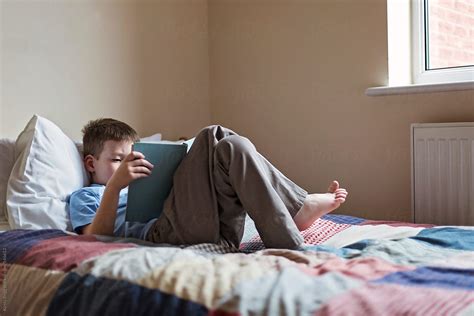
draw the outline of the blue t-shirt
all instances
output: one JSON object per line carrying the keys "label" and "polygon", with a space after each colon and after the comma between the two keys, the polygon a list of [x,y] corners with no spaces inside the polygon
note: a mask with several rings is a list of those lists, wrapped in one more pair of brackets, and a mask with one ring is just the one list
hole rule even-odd
{"label": "blue t-shirt", "polygon": [[[105,185],[96,184],[92,184],[88,187],[85,187],[74,192],[70,196],[68,200],[70,217],[74,231],[78,233],[78,229],[85,225],[92,223],[98,209],[105,189]],[[121,237],[131,237],[145,240],[146,235],[151,226],[157,218],[155,218],[146,223],[128,222],[127,229],[125,223],[125,215],[128,192],[128,187],[120,191],[120,192],[114,231],[114,236]]]}

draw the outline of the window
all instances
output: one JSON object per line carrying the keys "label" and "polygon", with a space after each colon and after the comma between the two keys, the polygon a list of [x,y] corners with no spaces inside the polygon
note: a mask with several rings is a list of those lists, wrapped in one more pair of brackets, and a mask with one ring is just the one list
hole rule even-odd
{"label": "window", "polygon": [[395,94],[466,90],[474,90],[474,0],[387,0],[388,54],[388,83],[378,87],[371,87],[366,90],[366,95],[373,96]]}
{"label": "window", "polygon": [[474,1],[470,0],[412,0],[411,14],[412,20],[412,44],[411,48],[412,70],[412,83],[419,83],[423,84],[430,83],[459,82],[474,81]]}

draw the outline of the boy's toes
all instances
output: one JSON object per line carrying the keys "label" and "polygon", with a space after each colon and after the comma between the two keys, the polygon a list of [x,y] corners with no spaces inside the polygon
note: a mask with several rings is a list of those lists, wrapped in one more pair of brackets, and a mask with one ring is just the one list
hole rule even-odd
{"label": "boy's toes", "polygon": [[339,189],[339,185],[338,181],[334,180],[330,185],[328,188],[328,192],[330,193],[334,193],[335,191]]}
{"label": "boy's toes", "polygon": [[344,203],[345,202],[345,198],[339,197],[341,198],[336,198],[335,201],[339,203]]}

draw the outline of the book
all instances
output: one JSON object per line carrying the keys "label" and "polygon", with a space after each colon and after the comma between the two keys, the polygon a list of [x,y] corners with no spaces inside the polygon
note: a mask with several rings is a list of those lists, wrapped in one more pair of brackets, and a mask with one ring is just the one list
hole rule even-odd
{"label": "book", "polygon": [[133,145],[132,150],[140,152],[144,154],[146,160],[154,165],[152,172],[148,177],[137,179],[131,182],[128,189],[128,195],[125,222],[146,222],[153,218],[158,218],[162,212],[164,203],[170,192],[173,184],[173,177],[175,172],[182,160],[190,149],[194,139],[182,143],[168,142],[138,142]]}

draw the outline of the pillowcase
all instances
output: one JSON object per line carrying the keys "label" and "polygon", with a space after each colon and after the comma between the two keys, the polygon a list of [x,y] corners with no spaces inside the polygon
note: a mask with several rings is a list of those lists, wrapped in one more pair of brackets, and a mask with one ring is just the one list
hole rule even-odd
{"label": "pillowcase", "polygon": [[72,230],[67,209],[66,200],[70,194],[88,184],[88,177],[82,161],[82,157],[73,141],[67,136],[52,122],[42,117],[34,115],[18,138],[15,145],[15,162],[9,178],[7,190],[7,208],[9,223],[12,228],[35,229],[41,229],[52,228],[66,230]]}
{"label": "pillowcase", "polygon": [[150,136],[146,137],[140,139],[141,142],[156,142],[161,141],[162,137],[161,133],[157,133]]}
{"label": "pillowcase", "polygon": [[14,162],[14,155],[15,141],[11,139],[0,139],[0,222],[5,222],[7,217],[6,208],[6,195],[7,185],[11,170],[13,166]]}

